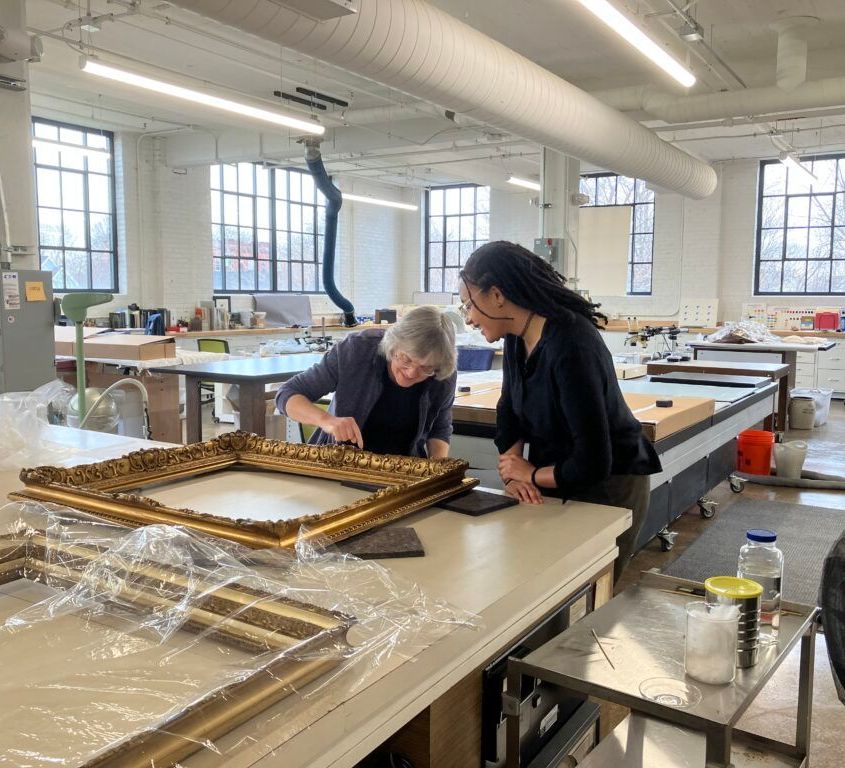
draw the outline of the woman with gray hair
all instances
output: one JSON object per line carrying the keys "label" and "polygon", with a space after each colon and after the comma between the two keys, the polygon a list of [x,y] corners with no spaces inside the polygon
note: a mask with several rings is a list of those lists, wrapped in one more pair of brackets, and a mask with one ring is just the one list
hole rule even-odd
{"label": "woman with gray hair", "polygon": [[[309,443],[349,443],[376,453],[438,458],[447,457],[452,430],[451,412],[456,384],[455,330],[451,320],[434,307],[423,306],[411,310],[389,329],[371,328],[349,335],[328,351],[320,362],[280,386],[276,398],[278,410],[296,421],[317,427]],[[313,404],[332,391],[334,395],[327,412]]]}

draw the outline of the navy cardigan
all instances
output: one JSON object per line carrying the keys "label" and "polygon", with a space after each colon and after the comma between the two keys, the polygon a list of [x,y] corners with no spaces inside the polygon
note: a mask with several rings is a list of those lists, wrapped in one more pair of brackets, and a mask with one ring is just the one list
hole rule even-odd
{"label": "navy cardigan", "polygon": [[[333,392],[335,393],[328,411],[337,416],[353,417],[362,429],[383,390],[383,377],[387,362],[378,349],[385,329],[373,328],[351,334],[330,349],[320,362],[281,385],[276,396],[276,404],[279,411],[286,414],[286,405],[289,398],[296,394],[304,395],[312,403]],[[445,380],[428,379],[420,399],[418,427],[412,443],[408,448],[407,455],[426,457],[426,440],[439,439],[449,443],[452,432],[452,413],[457,374],[453,374]],[[324,444],[335,442],[333,437],[317,428],[309,443]]]}

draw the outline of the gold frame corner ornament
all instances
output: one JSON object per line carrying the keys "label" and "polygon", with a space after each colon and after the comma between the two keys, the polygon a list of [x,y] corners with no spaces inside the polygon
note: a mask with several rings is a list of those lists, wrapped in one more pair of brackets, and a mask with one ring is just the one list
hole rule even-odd
{"label": "gold frame corner ornament", "polygon": [[[314,445],[282,442],[244,432],[232,432],[204,442],[169,448],[142,449],[118,458],[69,467],[43,466],[21,470],[20,477],[25,487],[8,495],[13,500],[50,502],[68,506],[130,526],[157,524],[182,525],[255,548],[294,546],[301,536],[336,542],[390,522],[473,488],[479,480],[464,476],[469,463],[455,458],[435,459],[375,454],[345,445]],[[376,487],[368,496],[343,506],[287,520],[263,521],[230,518],[170,507],[140,492],[144,486],[159,482],[189,479],[231,468],[262,470],[356,483]]]}

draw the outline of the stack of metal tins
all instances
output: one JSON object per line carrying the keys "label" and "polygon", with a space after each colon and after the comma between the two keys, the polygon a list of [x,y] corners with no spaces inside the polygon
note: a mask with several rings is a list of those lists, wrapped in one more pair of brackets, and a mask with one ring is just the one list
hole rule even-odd
{"label": "stack of metal tins", "polygon": [[748,668],[756,665],[759,648],[759,633],[761,600],[763,589],[759,583],[749,579],[730,576],[709,577],[704,583],[705,589],[705,602],[710,605],[737,605],[740,610],[737,643],[737,667]]}

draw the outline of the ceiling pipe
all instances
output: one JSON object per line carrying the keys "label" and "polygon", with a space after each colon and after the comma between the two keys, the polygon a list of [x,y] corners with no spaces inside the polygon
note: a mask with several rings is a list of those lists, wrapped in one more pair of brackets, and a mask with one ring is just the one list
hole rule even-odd
{"label": "ceiling pipe", "polygon": [[776,83],[782,90],[791,91],[806,81],[808,46],[806,36],[807,29],[819,22],[818,18],[803,16],[783,19],[772,24],[771,28],[778,33]]}
{"label": "ceiling pipe", "polygon": [[716,189],[717,177],[713,167],[666,143],[649,130],[514,51],[422,0],[371,0],[361,3],[357,14],[319,24],[270,0],[174,0],[172,4],[285,46],[472,119],[606,168],[694,198],[706,197]]}
{"label": "ceiling pipe", "polygon": [[774,118],[783,113],[839,107],[845,107],[845,77],[835,77],[804,83],[789,92],[778,86],[769,86],[738,91],[676,97],[648,86],[629,89],[616,89],[595,94],[613,107],[627,111],[643,111],[656,118],[671,123],[685,123],[732,118],[762,117],[766,116]]}

